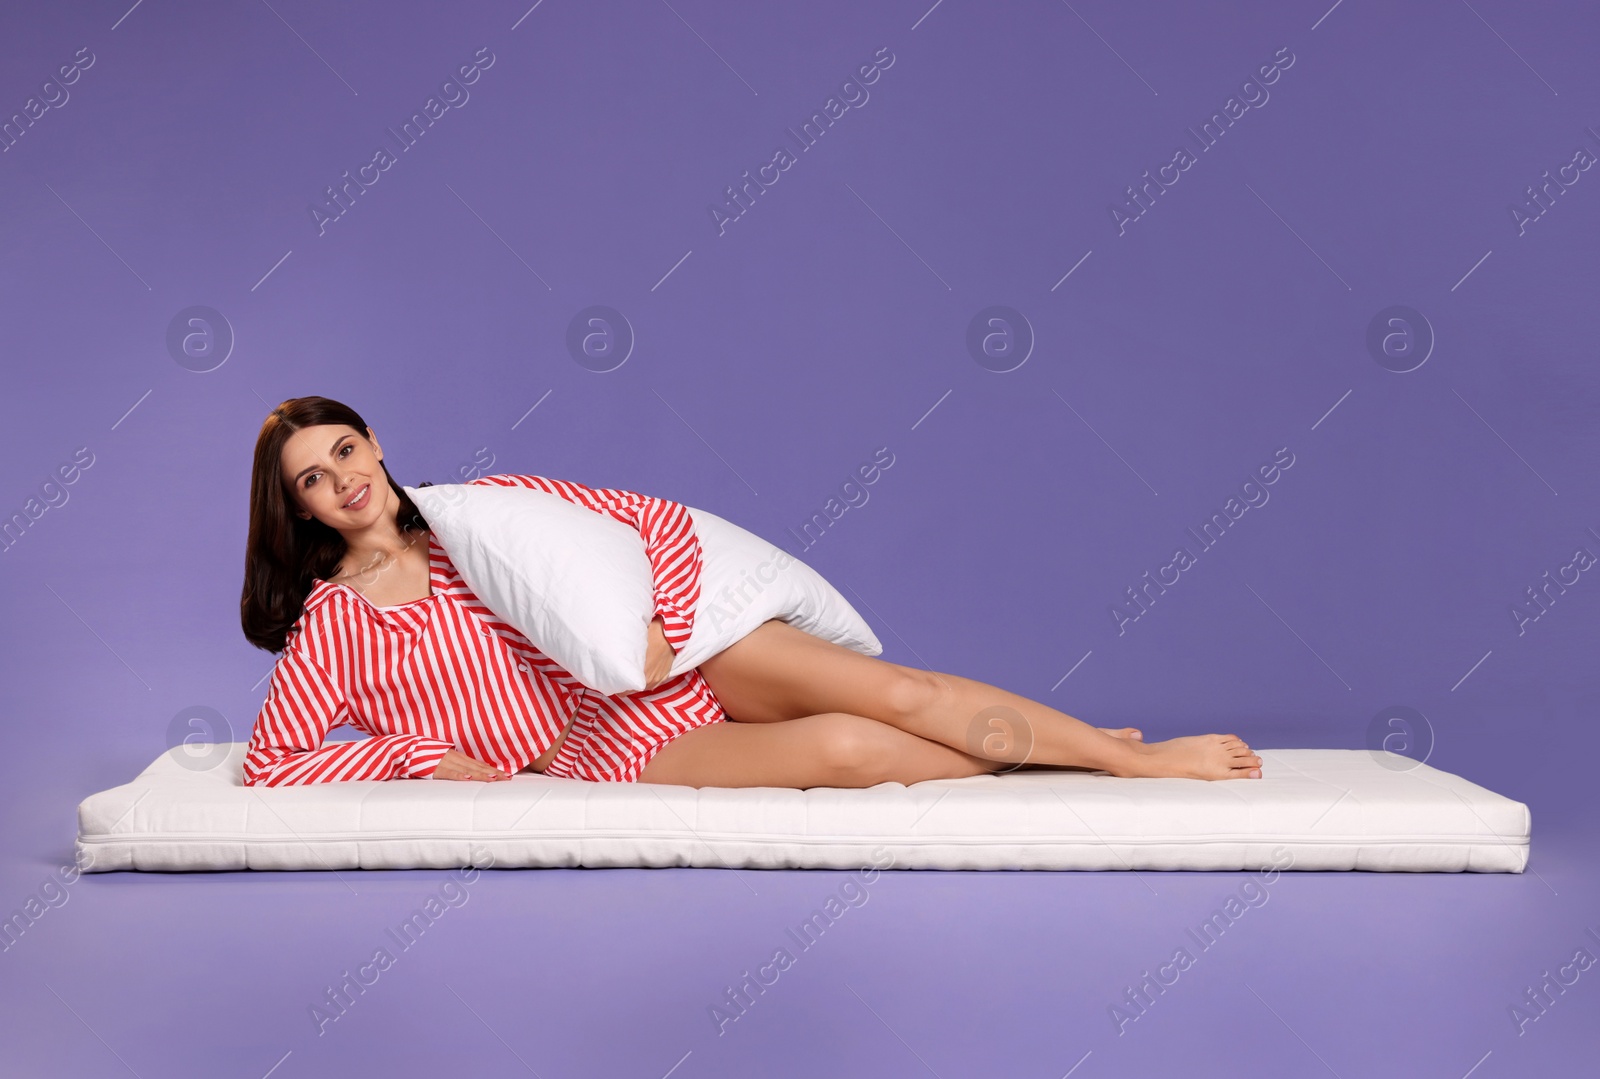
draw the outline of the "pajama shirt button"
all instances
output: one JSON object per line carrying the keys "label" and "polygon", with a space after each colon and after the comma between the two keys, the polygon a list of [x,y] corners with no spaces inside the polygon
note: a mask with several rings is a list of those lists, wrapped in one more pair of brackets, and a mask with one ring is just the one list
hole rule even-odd
{"label": "pajama shirt button", "polygon": [[519,664],[518,666],[520,671],[526,672],[530,669],[527,664]]}

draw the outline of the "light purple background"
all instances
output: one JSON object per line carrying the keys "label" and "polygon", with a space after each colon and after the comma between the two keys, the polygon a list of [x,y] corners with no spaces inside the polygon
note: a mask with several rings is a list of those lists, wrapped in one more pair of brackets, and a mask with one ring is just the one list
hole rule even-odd
{"label": "light purple background", "polygon": [[[130,779],[167,745],[174,716],[207,705],[246,739],[273,659],[244,642],[237,620],[251,447],[268,408],[287,397],[323,393],[365,414],[401,483],[449,482],[486,447],[497,471],[528,472],[675,498],[782,542],[882,446],[895,462],[813,547],[785,544],[839,586],[884,639],[887,659],[995,682],[1102,726],[1140,725],[1149,738],[1233,731],[1257,747],[1363,747],[1388,708],[1415,708],[1414,754],[1532,806],[1534,853],[1525,875],[1289,874],[1120,1037],[1107,1010],[1250,875],[892,872],[720,1037],[707,1009],[847,879],[841,872],[493,871],[320,1037],[307,1009],[452,875],[429,872],[85,875],[0,958],[6,1074],[79,1076],[586,1075],[1020,1075],[1512,1076],[1593,1074],[1600,969],[1587,973],[1520,1037],[1509,1007],[1600,931],[1593,822],[1598,592],[1591,570],[1520,635],[1511,607],[1582,548],[1599,553],[1594,303],[1600,172],[1587,171],[1520,235],[1509,208],[1581,148],[1600,155],[1600,21],[1587,3],[1232,4],[846,3],[317,4],[144,2],[8,9],[0,19],[0,116],[15,113],[83,45],[96,62],[0,159],[0,295],[6,360],[0,514],[18,513],[79,447],[95,461],[2,555],[5,848],[0,909],[15,910],[71,857],[77,801]],[[1283,446],[1296,463],[1148,612],[1119,635],[1110,609]],[[1021,311],[1038,340],[1023,366],[996,374],[967,353],[967,324],[991,304]],[[1438,339],[1426,364],[1395,374],[1367,351],[1367,324],[1392,304],[1422,311]],[[597,374],[567,352],[568,322],[595,303],[620,310],[638,339],[626,364]],[[193,304],[221,311],[237,338],[225,364],[199,374],[168,353],[168,323]],[[414,148],[400,153],[388,135],[484,45],[496,60]],[[799,153],[789,134],[884,45],[896,60],[813,148]],[[1285,45],[1296,59],[1209,152],[1189,135]],[[1183,144],[1200,159],[1120,236],[1107,209]],[[399,160],[320,236],[308,207],[382,145]],[[799,160],[720,235],[708,208],[784,144]]]}

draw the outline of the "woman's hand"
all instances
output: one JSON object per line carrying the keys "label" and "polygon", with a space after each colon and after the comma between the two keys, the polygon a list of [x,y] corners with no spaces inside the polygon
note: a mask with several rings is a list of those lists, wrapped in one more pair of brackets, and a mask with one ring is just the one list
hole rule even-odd
{"label": "woman's hand", "polygon": [[431,777],[435,779],[491,781],[510,779],[509,775],[456,749],[450,749],[443,755]]}
{"label": "woman's hand", "polygon": [[647,690],[652,689],[667,680],[675,655],[664,634],[664,624],[661,618],[657,617],[651,621],[647,630],[647,652],[644,670]]}

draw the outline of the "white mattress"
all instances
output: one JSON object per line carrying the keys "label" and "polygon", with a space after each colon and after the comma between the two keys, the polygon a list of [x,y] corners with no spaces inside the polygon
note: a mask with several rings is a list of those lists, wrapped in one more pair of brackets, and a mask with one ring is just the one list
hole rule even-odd
{"label": "white mattress", "polygon": [[1251,869],[1522,872],[1528,861],[1531,817],[1527,806],[1447,772],[1385,753],[1391,768],[1366,750],[1258,749],[1267,779],[1253,780],[1121,779],[1097,772],[1034,771],[858,789],[708,788],[580,781],[525,773],[497,783],[420,780],[363,781],[269,788],[243,786],[240,769],[247,743],[236,742],[209,771],[186,768],[180,747],[155,759],[134,781],[90,796],[79,805],[78,863],[88,870],[297,870],[492,867],[604,867],[859,868],[868,864],[917,869],[1228,870]]}

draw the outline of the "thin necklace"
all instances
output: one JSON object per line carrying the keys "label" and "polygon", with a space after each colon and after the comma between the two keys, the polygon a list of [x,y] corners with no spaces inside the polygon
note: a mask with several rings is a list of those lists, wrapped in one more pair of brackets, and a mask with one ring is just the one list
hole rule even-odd
{"label": "thin necklace", "polygon": [[[399,556],[380,550],[376,553],[376,560],[361,568],[346,575],[353,580],[359,576],[370,573],[374,576],[363,584],[371,584],[378,574],[382,573],[393,566],[399,564]],[[409,551],[415,542],[415,538],[408,536],[405,541],[405,550]]]}

